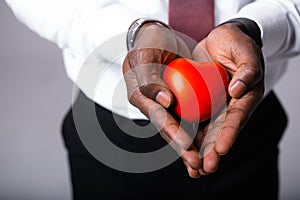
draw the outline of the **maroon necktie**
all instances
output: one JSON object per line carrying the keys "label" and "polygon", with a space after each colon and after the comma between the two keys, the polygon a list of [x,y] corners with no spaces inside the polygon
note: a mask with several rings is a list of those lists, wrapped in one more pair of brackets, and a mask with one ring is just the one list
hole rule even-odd
{"label": "maroon necktie", "polygon": [[[214,26],[214,0],[169,0],[169,24],[174,30],[184,34],[192,38],[198,42],[202,39],[211,31]],[[183,39],[186,40],[186,38]]]}

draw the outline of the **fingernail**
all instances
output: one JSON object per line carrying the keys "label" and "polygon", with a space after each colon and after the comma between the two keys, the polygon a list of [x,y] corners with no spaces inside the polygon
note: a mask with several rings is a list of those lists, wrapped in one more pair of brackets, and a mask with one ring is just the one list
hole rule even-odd
{"label": "fingernail", "polygon": [[170,106],[171,102],[170,96],[165,92],[164,91],[160,91],[157,95],[156,97],[156,101],[160,103],[160,104],[166,108],[168,108]]}
{"label": "fingernail", "polygon": [[247,89],[247,85],[242,81],[238,80],[231,86],[230,91],[230,95],[235,98],[239,98],[240,97],[244,94]]}

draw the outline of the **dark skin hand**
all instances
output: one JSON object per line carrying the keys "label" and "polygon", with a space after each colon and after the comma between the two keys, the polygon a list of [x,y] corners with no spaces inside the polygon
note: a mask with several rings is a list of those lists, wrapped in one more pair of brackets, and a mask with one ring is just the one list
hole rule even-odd
{"label": "dark skin hand", "polygon": [[[201,146],[200,153],[203,158],[203,169],[198,170],[204,175],[216,171],[221,156],[226,154],[230,149],[234,142],[239,132],[247,122],[252,113],[263,98],[264,90],[264,63],[261,50],[251,38],[244,34],[242,25],[238,23],[228,23],[216,28],[203,40],[196,46],[192,54],[194,60],[201,61],[204,51],[213,61],[221,63],[226,69],[231,78],[229,86],[229,91],[230,99],[226,108],[216,118],[216,119],[206,126],[199,129],[196,139],[200,144],[196,146]],[[202,142],[205,137],[205,143]]]}
{"label": "dark skin hand", "polygon": [[179,55],[191,58],[190,52],[184,42],[177,37],[174,33],[167,28],[161,25],[148,23],[144,25],[137,35],[133,49],[128,53],[123,64],[123,72],[127,88],[129,102],[140,109],[150,120],[160,132],[161,136],[176,150],[183,160],[186,166],[190,176],[195,178],[199,176],[199,173],[193,173],[202,167],[202,159],[200,159],[198,151],[193,144],[193,138],[184,130],[170,113],[166,110],[172,103],[174,98],[172,93],[168,88],[160,76],[162,67]]}
{"label": "dark skin hand", "polygon": [[[194,178],[214,172],[217,168],[221,155],[225,155],[229,150],[234,142],[239,132],[246,123],[252,113],[263,97],[264,87],[264,68],[260,48],[255,44],[253,40],[243,33],[241,24],[235,23],[225,24],[216,28],[203,40],[197,45],[191,54],[183,41],[176,37],[172,31],[155,24],[148,24],[144,25],[142,30],[138,33],[133,50],[128,53],[123,65],[123,72],[127,86],[129,101],[143,112],[159,130],[163,138],[172,145],[182,158],[190,176]],[[214,61],[221,63],[227,70],[231,78],[229,90],[230,99],[226,109],[222,112],[212,121],[204,127],[200,127],[195,138],[191,138],[187,132],[182,128],[171,114],[166,110],[172,103],[174,98],[171,92],[160,77],[162,66],[166,64],[178,56],[191,58],[197,61],[203,61],[203,57],[208,57]]]}

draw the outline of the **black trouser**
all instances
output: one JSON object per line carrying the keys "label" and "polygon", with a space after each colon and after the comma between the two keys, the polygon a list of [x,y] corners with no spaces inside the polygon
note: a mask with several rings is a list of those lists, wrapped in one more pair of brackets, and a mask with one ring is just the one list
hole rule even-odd
{"label": "black trouser", "polygon": [[[188,176],[185,167],[180,159],[178,159],[167,167],[156,171],[144,173],[127,173],[113,169],[101,163],[90,154],[83,145],[76,130],[71,109],[65,118],[62,129],[66,147],[68,151],[70,164],[74,199],[160,199],[186,199],[190,198],[205,199],[216,199],[220,198],[229,199],[261,199],[266,196],[269,199],[278,199],[278,143],[287,124],[287,119],[285,113],[273,92],[271,92],[258,107],[250,119],[248,123],[240,133],[234,145],[231,149],[228,154],[222,157],[217,171],[211,175],[203,176],[198,179],[193,179]],[[78,114],[82,115],[82,123],[89,127],[89,117],[90,113],[84,111],[85,106],[95,106],[99,123],[111,141],[121,147],[130,151],[141,152],[145,152],[160,148],[167,143],[158,134],[149,138],[143,139],[130,136],[121,131],[113,118],[111,112],[97,105],[81,93],[78,97],[74,107],[79,107],[83,111]],[[130,120],[119,116],[114,116],[126,126],[126,122],[130,127]],[[136,121],[137,124],[144,125],[148,123],[145,121]],[[91,128],[87,128],[86,132],[96,131]]]}

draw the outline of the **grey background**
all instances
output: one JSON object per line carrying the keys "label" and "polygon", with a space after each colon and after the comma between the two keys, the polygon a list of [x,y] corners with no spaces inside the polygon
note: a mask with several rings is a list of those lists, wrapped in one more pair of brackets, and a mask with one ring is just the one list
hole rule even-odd
{"label": "grey background", "polygon": [[[16,20],[4,1],[0,1],[0,90],[1,94],[0,103],[0,200],[27,200],[71,200],[71,194],[70,179],[66,153],[60,133],[61,120],[71,104],[72,89],[73,85],[66,75],[62,60],[61,52],[54,44],[42,39]],[[281,157],[280,162],[280,193],[281,199],[300,199],[300,186],[300,149],[299,144],[300,140],[299,105],[300,94],[299,90],[300,56],[291,60],[287,74],[280,80],[275,89],[288,113],[289,119],[289,126],[280,144]]]}

